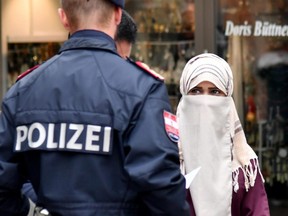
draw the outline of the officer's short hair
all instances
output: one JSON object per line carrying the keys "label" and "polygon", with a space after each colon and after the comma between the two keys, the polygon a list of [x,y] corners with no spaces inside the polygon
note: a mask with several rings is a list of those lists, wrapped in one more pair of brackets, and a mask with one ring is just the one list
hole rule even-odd
{"label": "officer's short hair", "polygon": [[113,15],[115,5],[112,1],[108,0],[72,0],[74,1],[68,0],[61,0],[61,6],[65,12],[67,16],[69,23],[71,27],[76,29],[80,27],[81,23],[81,20],[85,19],[88,17],[94,20],[98,25],[103,26],[107,26],[112,18],[112,13]]}

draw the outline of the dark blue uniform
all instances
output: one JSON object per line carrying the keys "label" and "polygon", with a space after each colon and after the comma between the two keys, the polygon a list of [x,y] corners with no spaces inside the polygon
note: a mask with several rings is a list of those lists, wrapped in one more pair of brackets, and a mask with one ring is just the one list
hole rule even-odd
{"label": "dark blue uniform", "polygon": [[17,82],[8,92],[3,101],[0,122],[0,216],[27,215],[28,203],[26,196],[20,196],[21,187],[27,180],[32,183],[38,198],[37,205],[47,208],[52,215],[74,216],[145,215],[188,215],[188,207],[185,201],[185,181],[179,170],[178,146],[170,140],[165,129],[163,111],[171,111],[165,84],[130,62],[124,60],[117,54],[113,39],[101,32],[86,30],[77,32],[62,46],[60,53],[43,64]]}

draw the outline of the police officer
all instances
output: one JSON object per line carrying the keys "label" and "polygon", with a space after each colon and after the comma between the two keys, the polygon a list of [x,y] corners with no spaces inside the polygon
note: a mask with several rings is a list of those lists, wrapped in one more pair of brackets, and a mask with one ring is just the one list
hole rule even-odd
{"label": "police officer", "polygon": [[170,113],[171,109],[165,85],[160,77],[145,70],[130,61],[126,61],[117,54],[115,43],[113,39],[121,17],[124,0],[62,0],[59,14],[64,27],[71,33],[71,37],[64,43],[58,54],[24,76],[10,88],[3,100],[0,121],[0,216],[28,215],[29,202],[26,196],[20,195],[23,183],[30,181],[37,195],[37,205],[46,209],[53,215],[86,216],[102,215],[106,216],[113,215],[189,215],[188,206],[185,200],[185,181],[179,170],[179,162],[177,144],[177,130],[174,119]]}

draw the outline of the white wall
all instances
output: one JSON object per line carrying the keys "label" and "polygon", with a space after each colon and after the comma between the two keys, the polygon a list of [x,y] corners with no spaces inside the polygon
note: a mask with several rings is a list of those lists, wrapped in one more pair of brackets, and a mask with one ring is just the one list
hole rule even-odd
{"label": "white wall", "polygon": [[64,41],[67,37],[67,33],[61,23],[59,19],[57,9],[60,7],[59,0],[1,0],[1,15],[2,21],[1,25],[2,31],[2,52],[2,66],[0,76],[2,76],[2,81],[0,91],[5,92],[7,88],[6,86],[7,72],[7,42],[53,42]]}
{"label": "white wall", "polygon": [[63,27],[59,19],[57,9],[60,7],[59,0],[2,0],[2,33],[3,39],[7,38],[9,42],[26,42],[32,41],[39,42],[49,40],[56,41],[65,39],[67,33]]}

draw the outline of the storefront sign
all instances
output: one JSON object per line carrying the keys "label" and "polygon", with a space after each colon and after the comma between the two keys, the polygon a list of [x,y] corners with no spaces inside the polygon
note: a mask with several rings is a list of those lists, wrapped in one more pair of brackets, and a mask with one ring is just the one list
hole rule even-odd
{"label": "storefront sign", "polygon": [[280,37],[284,37],[288,36],[288,25],[280,25],[266,21],[255,21],[254,25],[249,24],[246,20],[242,25],[234,24],[234,22],[228,20],[227,22],[226,20],[225,36],[255,36]]}

